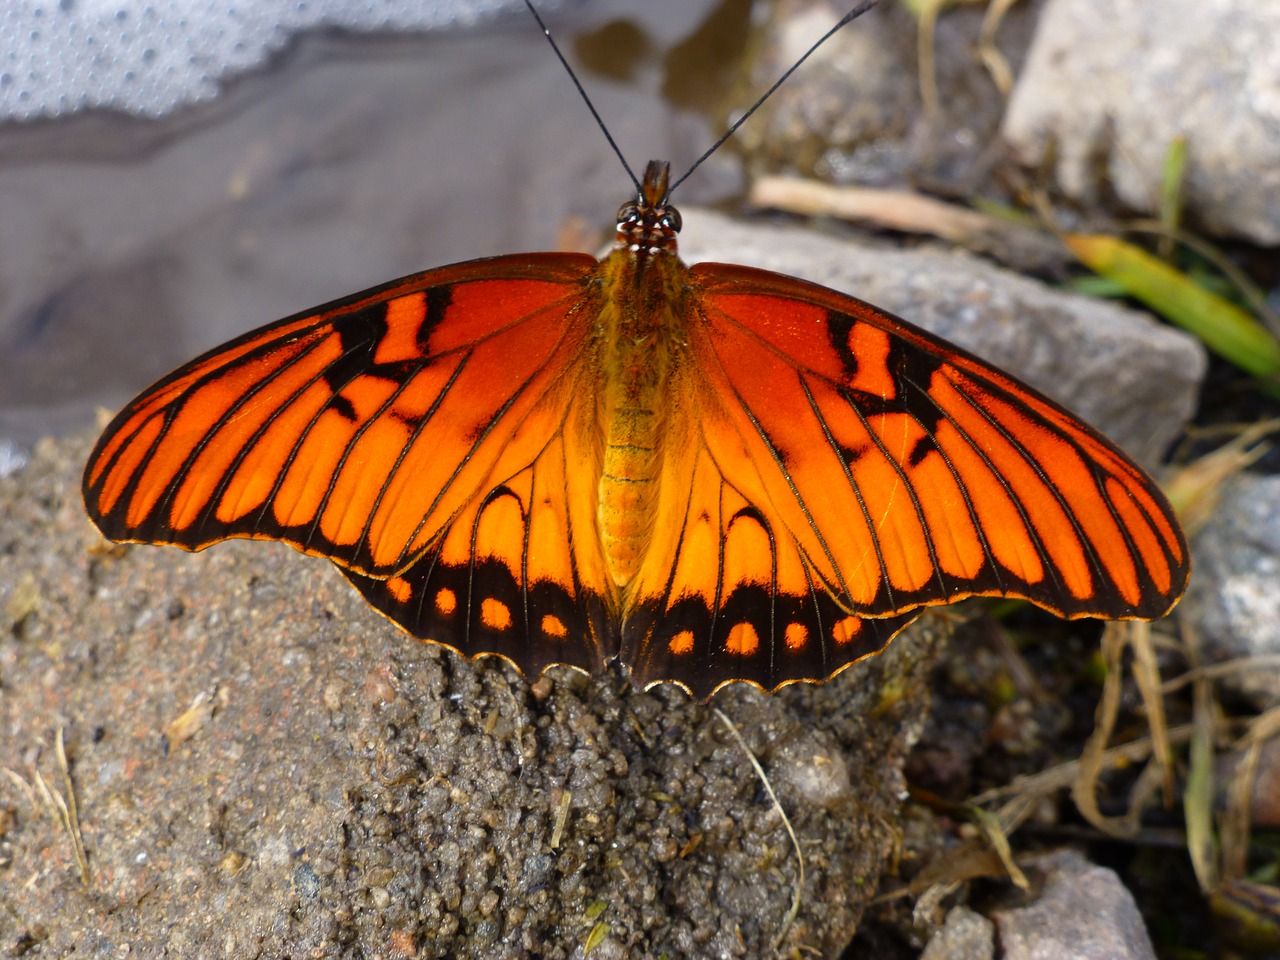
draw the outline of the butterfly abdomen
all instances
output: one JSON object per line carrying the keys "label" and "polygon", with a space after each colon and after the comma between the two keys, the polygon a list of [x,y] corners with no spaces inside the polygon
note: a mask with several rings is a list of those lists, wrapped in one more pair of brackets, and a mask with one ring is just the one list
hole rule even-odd
{"label": "butterfly abdomen", "polygon": [[604,439],[598,515],[600,536],[610,574],[616,586],[624,588],[636,573],[650,541],[663,463],[669,452],[662,441],[670,434],[666,427],[673,368],[678,362],[680,342],[672,308],[671,288],[678,285],[685,269],[674,255],[663,252],[650,257],[617,250],[601,264],[601,275],[613,294],[604,301],[610,304],[600,318],[603,382],[599,418]]}

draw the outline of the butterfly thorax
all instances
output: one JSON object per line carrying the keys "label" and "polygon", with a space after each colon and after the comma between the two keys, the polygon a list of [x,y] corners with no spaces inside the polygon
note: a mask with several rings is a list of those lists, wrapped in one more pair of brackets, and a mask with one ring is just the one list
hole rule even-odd
{"label": "butterfly thorax", "polygon": [[599,265],[604,297],[599,326],[602,376],[598,414],[605,445],[599,489],[598,523],[609,571],[615,584],[624,589],[639,568],[650,539],[664,460],[670,455],[666,413],[671,403],[673,380],[683,352],[681,316],[687,270],[677,257],[675,235],[680,226],[679,213],[665,203],[667,164],[651,161],[640,198],[620,208],[616,248]]}

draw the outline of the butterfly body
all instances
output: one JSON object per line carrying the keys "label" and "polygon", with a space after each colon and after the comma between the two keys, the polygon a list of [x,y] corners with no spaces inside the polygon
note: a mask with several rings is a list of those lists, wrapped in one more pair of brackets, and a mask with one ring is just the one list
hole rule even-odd
{"label": "butterfly body", "polygon": [[653,244],[654,236],[635,242],[620,231],[618,248],[602,260],[597,270],[603,295],[599,326],[602,340],[600,423],[604,446],[599,485],[599,532],[613,583],[625,598],[628,586],[640,566],[651,535],[656,502],[660,498],[664,464],[671,445],[681,443],[674,430],[679,421],[682,366],[685,360],[681,323],[687,271],[668,247]]}
{"label": "butterfly body", "polygon": [[1051,401],[967,353],[852,297],[779,274],[726,264],[684,265],[675,254],[679,215],[667,202],[666,164],[651,163],[638,197],[619,211],[616,248],[601,260],[579,254],[528,254],[471,261],[411,276],[269,325],[192,361],[141,394],[108,426],[85,468],[84,493],[89,516],[112,539],[175,544],[195,551],[230,536],[278,540],[334,561],[371,604],[415,636],[450,646],[468,656],[501,655],[533,676],[553,662],[595,671],[620,658],[641,686],[673,680],[700,697],[735,679],[766,687],[825,677],[878,650],[926,606],[979,595],[1020,596],[1065,617],[1153,618],[1168,612],[1190,572],[1186,544],[1170,507],[1149,477],[1111,443]]}

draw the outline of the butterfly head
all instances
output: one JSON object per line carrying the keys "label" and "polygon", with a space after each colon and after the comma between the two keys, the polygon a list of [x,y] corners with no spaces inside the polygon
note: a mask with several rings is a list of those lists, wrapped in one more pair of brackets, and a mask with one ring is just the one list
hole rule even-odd
{"label": "butterfly head", "polygon": [[669,164],[665,161],[650,161],[647,165],[643,184],[636,199],[623,204],[617,215],[616,247],[638,253],[675,252],[676,236],[682,225],[681,217],[677,209],[669,204]]}

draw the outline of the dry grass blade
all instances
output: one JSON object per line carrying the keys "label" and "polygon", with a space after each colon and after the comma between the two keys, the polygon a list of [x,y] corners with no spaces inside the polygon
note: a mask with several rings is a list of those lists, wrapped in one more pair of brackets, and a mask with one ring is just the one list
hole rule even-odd
{"label": "dry grass blade", "polygon": [[88,887],[90,879],[88,862],[78,815],[78,807],[73,784],[70,777],[68,760],[65,749],[63,728],[59,726],[56,732],[55,749],[66,792],[63,808],[64,822],[72,840],[73,848],[79,869],[82,885]]}
{"label": "dry grass blade", "polygon": [[1216,680],[1237,674],[1265,670],[1280,670],[1280,655],[1269,655],[1238,658],[1195,667],[1163,683],[1161,689],[1163,693],[1168,694],[1176,691],[1200,679]]}
{"label": "dry grass blade", "polygon": [[[1082,752],[1077,776],[1071,783],[1072,798],[1083,817],[1101,831],[1119,837],[1133,836],[1139,828],[1140,814],[1149,794],[1147,788],[1153,779],[1161,784],[1166,805],[1171,805],[1174,797],[1174,765],[1172,747],[1163,704],[1161,683],[1149,623],[1129,621],[1108,623],[1103,633],[1102,654],[1108,670],[1096,715],[1096,725]],[[1131,795],[1127,814],[1122,817],[1106,817],[1097,806],[1098,781],[1106,768],[1104,761],[1119,709],[1123,678],[1123,651],[1127,647],[1133,650],[1133,673],[1143,699],[1151,735],[1149,741],[1157,767],[1143,774]]]}
{"label": "dry grass blade", "polygon": [[852,186],[838,186],[794,177],[768,176],[756,180],[751,186],[748,202],[757,207],[781,210],[806,216],[829,216],[891,230],[936,236],[975,252],[986,254],[1017,267],[1035,268],[1059,265],[1062,261],[1061,248],[1050,235],[1027,224],[932,198],[915,192]]}
{"label": "dry grass blade", "polygon": [[65,796],[61,791],[51,786],[38,769],[33,771],[34,788],[15,772],[6,768],[5,772],[13,783],[21,787],[27,795],[33,809],[38,813],[42,805],[54,821],[60,823],[70,838],[82,885],[88,887],[90,880],[89,866],[78,816],[78,808],[64,745],[62,727],[56,730],[55,751],[66,792]]}
{"label": "dry grass blade", "polygon": [[1014,861],[1007,834],[998,817],[978,808],[972,808],[974,821],[982,831],[991,849],[999,858],[1011,881],[1024,892],[1029,891],[1030,885],[1025,875]]}
{"label": "dry grass blade", "polygon": [[1099,778],[1105,769],[1104,757],[1119,711],[1123,677],[1122,654],[1125,644],[1119,622],[1110,622],[1105,627],[1102,638],[1101,651],[1107,670],[1102,693],[1095,715],[1095,728],[1085,745],[1079,761],[1078,773],[1071,784],[1072,798],[1081,815],[1100,831],[1121,837],[1131,835],[1133,827],[1124,819],[1106,817],[1098,807],[1096,797]]}
{"label": "dry grass blade", "polygon": [[[984,0],[903,0],[918,19],[917,47],[918,79],[923,109],[927,117],[935,117],[940,111],[940,98],[937,80],[935,49],[935,35],[938,15],[944,7],[956,2],[979,3]],[[1007,61],[995,45],[995,35],[1003,18],[1017,0],[990,0],[985,11],[977,48],[978,57],[987,69],[1000,93],[1007,98],[1013,86],[1013,75]]]}
{"label": "dry grass blade", "polygon": [[1265,437],[1280,430],[1280,419],[1269,419],[1243,428],[1238,435],[1216,450],[1198,459],[1179,471],[1162,486],[1176,510],[1188,534],[1193,535],[1201,529],[1217,509],[1224,481],[1246,469],[1271,449],[1271,444],[1262,442]]}
{"label": "dry grass blade", "polygon": [[[1011,795],[1016,798],[1041,798],[1073,785],[1080,777],[1082,761],[1077,760],[1064,763],[1038,774],[1018,778],[1011,784],[989,790],[972,798],[970,803],[989,803]],[[1146,759],[1153,754],[1155,747],[1152,737],[1145,737],[1103,751],[1098,759],[1099,772],[1121,768]],[[1171,744],[1178,745],[1188,742],[1193,734],[1193,725],[1186,724],[1168,728],[1167,737]]]}
{"label": "dry grass blade", "polygon": [[715,708],[714,712],[735,739],[753,767],[780,816],[793,845],[798,860],[798,879],[794,889],[792,905],[772,943],[772,949],[776,951],[799,912],[801,897],[805,880],[805,864],[800,845],[791,823],[761,765],[730,718],[720,708]]}
{"label": "dry grass blade", "polygon": [[1161,680],[1155,652],[1151,640],[1151,623],[1139,621],[1131,621],[1123,624],[1121,628],[1127,635],[1128,643],[1134,654],[1132,671],[1142,697],[1147,716],[1147,720],[1155,746],[1155,759],[1160,769],[1164,800],[1167,808],[1173,805],[1175,793],[1175,774],[1173,754],[1167,736],[1167,723],[1161,688]]}
{"label": "dry grass blade", "polygon": [[550,839],[550,847],[557,850],[562,840],[569,814],[572,798],[572,792],[566,788],[561,794],[556,809],[556,815],[552,835]]}
{"label": "dry grass blade", "polygon": [[918,0],[914,5],[918,19],[917,47],[918,69],[918,81],[924,113],[927,118],[934,118],[940,113],[940,99],[937,83],[934,38],[938,13],[949,0]]}
{"label": "dry grass blade", "polygon": [[[1218,853],[1213,827],[1214,781],[1214,745],[1217,733],[1217,713],[1213,699],[1213,689],[1209,680],[1199,679],[1193,683],[1193,734],[1189,753],[1187,778],[1183,796],[1187,848],[1200,889],[1207,894],[1217,887],[1220,879]],[[1182,633],[1187,654],[1194,664],[1198,662],[1199,642],[1194,630],[1183,620]]]}
{"label": "dry grass blade", "polygon": [[1001,95],[1007,100],[1012,90],[1014,81],[1012,71],[1006,59],[995,44],[995,35],[1003,19],[1007,13],[1018,0],[991,0],[984,14],[977,48],[979,57],[986,68]]}
{"label": "dry grass blade", "polygon": [[1228,784],[1226,804],[1221,823],[1222,873],[1225,878],[1240,879],[1245,876],[1247,869],[1247,856],[1250,839],[1252,816],[1252,797],[1256,782],[1262,746],[1262,740],[1254,740],[1245,751],[1242,761],[1237,767]]}
{"label": "dry grass blade", "polygon": [[29,805],[33,811],[38,811],[38,802],[35,790],[29,782],[14,770],[6,767],[2,770],[7,777],[25,796]]}
{"label": "dry grass blade", "polygon": [[[1280,707],[1273,707],[1252,720],[1246,732],[1234,746],[1238,749],[1246,749],[1255,744],[1261,744],[1280,735]],[[1238,662],[1255,663],[1260,660],[1276,660],[1280,658],[1254,658]]]}
{"label": "dry grass blade", "polygon": [[835,186],[812,180],[780,176],[765,176],[753,182],[748,199],[751,204],[805,215],[832,216],[850,220],[865,221],[880,227],[907,232],[925,233],[962,243],[970,237],[992,231],[1004,224],[987,215],[908,191],[849,186]]}

